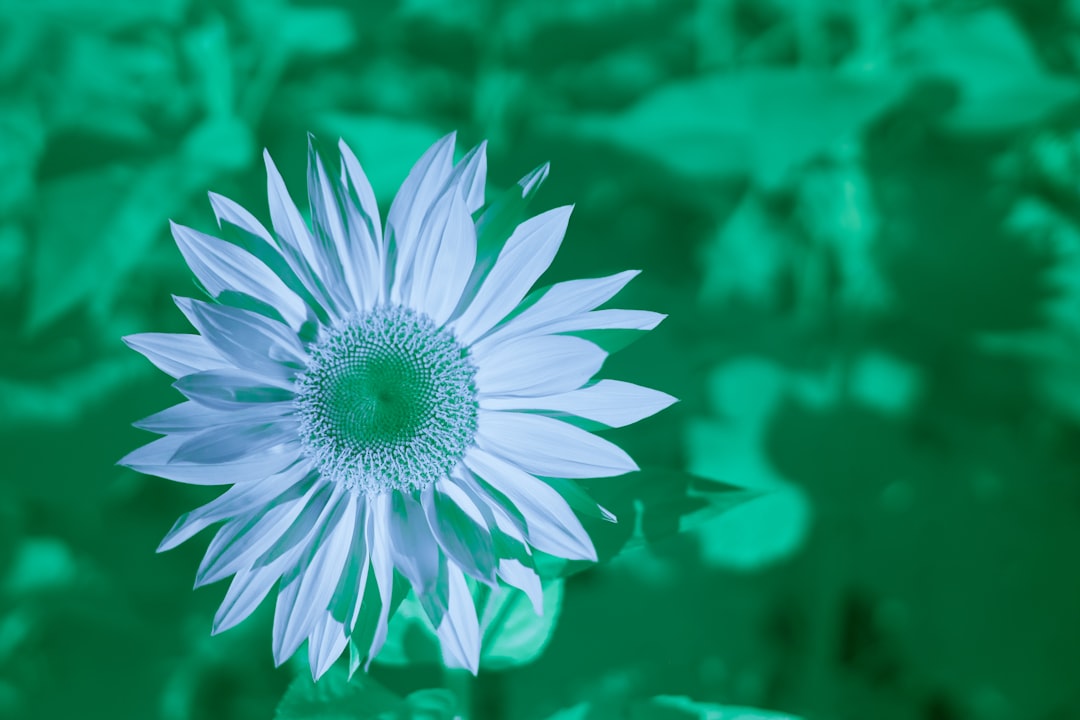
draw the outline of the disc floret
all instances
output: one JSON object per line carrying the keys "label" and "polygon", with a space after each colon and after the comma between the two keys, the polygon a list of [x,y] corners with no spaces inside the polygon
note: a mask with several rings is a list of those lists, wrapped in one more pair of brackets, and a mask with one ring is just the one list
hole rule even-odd
{"label": "disc floret", "polygon": [[390,490],[409,491],[422,489],[439,479],[447,477],[473,441],[477,425],[476,369],[467,352],[447,329],[438,327],[427,315],[403,306],[382,306],[349,318],[326,330],[311,348],[307,368],[297,377],[297,402],[303,449],[327,478],[370,496]]}

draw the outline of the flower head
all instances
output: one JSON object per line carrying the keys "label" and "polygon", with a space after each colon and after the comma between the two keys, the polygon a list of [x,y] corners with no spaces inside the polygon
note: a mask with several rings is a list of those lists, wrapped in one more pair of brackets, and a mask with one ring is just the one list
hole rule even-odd
{"label": "flower head", "polygon": [[[214,302],[174,299],[199,334],[142,333],[124,340],[172,377],[186,401],[143,420],[138,426],[164,435],[120,461],[134,469],[181,482],[231,486],[215,500],[181,517],[158,548],[168,550],[210,526],[221,523],[197,572],[197,586],[234,576],[212,627],[216,633],[240,623],[278,585],[272,652],[280,664],[307,640],[311,671],[317,679],[349,645],[356,663],[375,656],[385,640],[388,620],[405,592],[412,589],[440,638],[446,663],[477,671],[480,633],[471,589],[478,583],[521,588],[541,613],[540,581],[532,563],[534,550],[569,559],[596,560],[594,546],[574,511],[589,512],[580,492],[556,491],[547,480],[613,476],[638,469],[623,450],[574,424],[575,417],[615,427],[649,416],[674,401],[663,393],[613,380],[590,381],[606,358],[602,348],[572,333],[597,329],[652,329],[663,316],[645,311],[597,310],[637,273],[559,283],[525,298],[555,255],[567,226],[571,208],[556,208],[520,223],[491,260],[478,251],[477,228],[484,226],[485,146],[479,145],[454,164],[454,136],[440,140],[421,157],[397,193],[383,229],[372,190],[353,152],[341,142],[341,177],[332,177],[312,149],[309,162],[310,227],[290,198],[270,156],[266,155],[272,232],[236,203],[216,194],[209,195],[219,223],[238,237],[231,242],[173,224],[173,235],[185,260]],[[530,194],[546,173],[546,166],[519,183],[523,196]]]}

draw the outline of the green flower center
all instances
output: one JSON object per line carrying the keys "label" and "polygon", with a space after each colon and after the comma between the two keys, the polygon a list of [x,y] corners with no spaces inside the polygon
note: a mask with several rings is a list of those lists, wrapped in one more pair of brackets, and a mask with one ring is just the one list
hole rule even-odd
{"label": "green flower center", "polygon": [[400,306],[381,306],[328,330],[311,349],[307,368],[297,379],[297,401],[305,452],[325,476],[350,488],[370,495],[392,490],[409,491],[423,488],[450,473],[473,441],[477,425],[476,370],[466,351],[446,328],[438,328],[428,316]]}

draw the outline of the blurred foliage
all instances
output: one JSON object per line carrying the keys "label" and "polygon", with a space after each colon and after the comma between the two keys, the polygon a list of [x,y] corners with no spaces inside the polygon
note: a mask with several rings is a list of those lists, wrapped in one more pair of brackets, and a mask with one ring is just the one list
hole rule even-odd
{"label": "blurred foliage", "polygon": [[[1073,567],[1080,531],[1080,9],[1077,0],[363,0],[43,0],[0,4],[0,425],[9,454],[0,506],[0,718],[217,720],[328,718],[784,718],[907,720],[1066,720],[1080,707],[1080,578]],[[529,210],[577,203],[566,243],[544,282],[643,268],[617,302],[670,314],[664,325],[609,361],[604,374],[660,388],[683,401],[655,419],[607,433],[653,471],[589,485],[620,523],[584,517],[608,561],[597,569],[548,565],[548,612],[539,620],[515,593],[486,598],[486,666],[475,680],[441,672],[424,628],[404,608],[385,660],[349,681],[342,667],[313,687],[303,667],[272,668],[269,606],[231,632],[210,638],[210,620],[224,588],[187,591],[199,542],[159,557],[152,550],[178,514],[211,498],[209,491],[137,476],[112,464],[144,438],[128,424],[175,399],[168,383],[118,341],[131,331],[186,331],[168,296],[197,292],[168,234],[168,219],[214,231],[204,192],[214,189],[266,217],[259,149],[269,147],[296,197],[303,197],[305,133],[353,145],[384,208],[419,151],[453,128],[465,146],[489,139],[490,195],[550,159],[552,173]]]}

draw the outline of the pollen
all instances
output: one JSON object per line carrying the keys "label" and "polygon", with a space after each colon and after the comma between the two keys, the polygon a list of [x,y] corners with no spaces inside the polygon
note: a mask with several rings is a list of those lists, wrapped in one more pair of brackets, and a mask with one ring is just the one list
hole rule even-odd
{"label": "pollen", "polygon": [[379,306],[368,312],[345,320],[324,332],[311,348],[307,367],[297,379],[297,403],[303,449],[326,477],[356,492],[372,495],[392,490],[417,491],[448,475],[473,441],[477,425],[476,369],[467,352],[447,329],[438,327],[427,315],[402,306]]}

